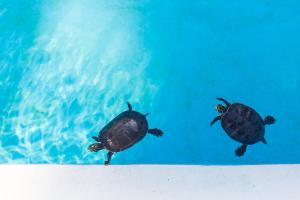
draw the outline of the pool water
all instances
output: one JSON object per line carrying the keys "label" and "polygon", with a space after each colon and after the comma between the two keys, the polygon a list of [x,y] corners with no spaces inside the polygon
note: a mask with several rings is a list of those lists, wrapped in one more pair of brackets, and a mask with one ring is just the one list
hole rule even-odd
{"label": "pool water", "polygon": [[[127,110],[126,101],[131,102],[133,109],[143,113],[152,113],[147,117],[150,128],[161,128],[165,134],[160,139],[148,134],[140,143],[125,151],[113,156],[112,164],[185,164],[226,165],[300,163],[300,120],[299,113],[300,91],[300,2],[296,0],[278,1],[247,0],[240,2],[194,0],[188,2],[169,0],[159,1],[107,0],[68,0],[64,1],[52,0],[15,1],[0,0],[0,163],[102,164],[106,157],[106,152],[90,153],[87,148],[104,125],[121,112]],[[218,122],[212,128],[208,123],[219,114],[213,108],[218,102],[215,97],[222,97],[231,102],[241,102],[254,108],[261,116],[272,115],[277,119],[276,124],[266,127],[266,138],[268,145],[259,143],[249,147],[245,155],[239,158],[234,155],[234,150],[240,145],[225,134]]]}

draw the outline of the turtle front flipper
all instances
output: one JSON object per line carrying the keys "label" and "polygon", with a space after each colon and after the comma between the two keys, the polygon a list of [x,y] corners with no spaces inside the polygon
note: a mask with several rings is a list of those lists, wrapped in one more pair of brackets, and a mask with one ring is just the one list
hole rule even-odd
{"label": "turtle front flipper", "polygon": [[104,165],[109,165],[113,154],[114,153],[110,151],[109,153],[108,151],[107,157],[107,161],[105,161]]}
{"label": "turtle front flipper", "polygon": [[163,133],[160,129],[154,128],[156,129],[148,129],[148,133],[149,133],[158,137],[160,137],[164,134]]}
{"label": "turtle front flipper", "polygon": [[211,126],[216,122],[219,120],[221,120],[221,116],[218,116],[215,118],[214,119],[210,124]]}
{"label": "turtle front flipper", "polygon": [[241,145],[243,146],[238,147],[235,151],[235,155],[239,157],[243,156],[245,154],[247,147],[247,145],[245,144]]}
{"label": "turtle front flipper", "polygon": [[92,136],[92,140],[93,139],[97,142],[101,142],[99,138],[100,137]]}
{"label": "turtle front flipper", "polygon": [[229,102],[222,98],[217,98],[217,100],[224,102],[227,107],[229,107],[231,104]]}

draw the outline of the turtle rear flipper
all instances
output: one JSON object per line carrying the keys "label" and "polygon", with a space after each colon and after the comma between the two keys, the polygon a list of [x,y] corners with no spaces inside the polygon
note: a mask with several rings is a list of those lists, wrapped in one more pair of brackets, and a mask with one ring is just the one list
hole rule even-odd
{"label": "turtle rear flipper", "polygon": [[148,133],[149,133],[158,137],[160,137],[164,134],[163,133],[160,129],[154,128],[156,129],[148,129]]}
{"label": "turtle rear flipper", "polygon": [[235,151],[235,155],[239,157],[243,156],[245,154],[247,147],[247,145],[243,144],[242,146],[238,147]]}
{"label": "turtle rear flipper", "polygon": [[132,107],[130,103],[128,102],[127,101],[128,111],[132,111]]}
{"label": "turtle rear flipper", "polygon": [[274,124],[276,120],[275,118],[271,116],[267,116],[266,118],[265,116],[264,123],[264,124],[269,125]]}

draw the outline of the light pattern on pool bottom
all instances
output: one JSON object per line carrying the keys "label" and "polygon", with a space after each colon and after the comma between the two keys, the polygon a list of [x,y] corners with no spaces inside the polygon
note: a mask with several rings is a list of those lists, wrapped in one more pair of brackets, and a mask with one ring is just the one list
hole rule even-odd
{"label": "light pattern on pool bottom", "polygon": [[[131,148],[114,156],[110,164],[213,164],[220,165],[300,163],[299,133],[300,121],[298,106],[300,99],[300,30],[295,25],[300,23],[300,3],[296,0],[289,0],[282,6],[282,1],[276,0],[270,4],[266,1],[252,0],[240,2],[193,0],[188,3],[179,0],[151,1],[116,0],[92,0],[88,2],[83,0],[49,1],[42,0],[22,1],[17,4],[13,1],[1,0],[0,6],[0,163],[48,163],[71,164],[102,164],[106,159],[106,152],[90,153],[86,148],[95,141],[90,137],[97,135],[104,125],[120,113],[127,110],[127,100],[131,103],[134,110],[144,113],[151,113],[147,118],[150,127],[161,128],[165,135],[159,139],[147,135],[143,140]],[[273,115],[276,119],[276,123],[266,129],[265,138],[269,145],[259,143],[247,147],[247,153],[242,157],[235,156],[234,151],[241,145],[230,139],[219,125],[210,126],[210,122],[217,114],[214,108],[216,104],[216,97],[222,97],[232,103],[240,102],[254,109],[262,116]]]}

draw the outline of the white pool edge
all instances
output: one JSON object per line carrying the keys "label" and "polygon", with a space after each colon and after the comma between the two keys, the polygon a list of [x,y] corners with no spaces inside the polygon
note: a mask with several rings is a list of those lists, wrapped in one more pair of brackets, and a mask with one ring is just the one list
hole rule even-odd
{"label": "white pool edge", "polygon": [[124,166],[78,165],[0,165],[0,186],[1,190],[0,195],[0,200],[57,200],[61,199],[66,200],[105,199],[103,200],[125,199],[136,200],[147,199],[164,200],[189,199],[204,200],[213,199],[236,199],[247,200],[268,199],[272,200],[277,199],[300,199],[300,165],[264,165],[242,166],[195,166],[173,165],[134,165]]}

